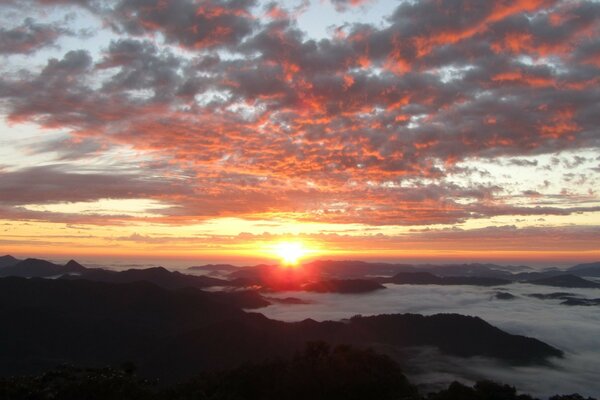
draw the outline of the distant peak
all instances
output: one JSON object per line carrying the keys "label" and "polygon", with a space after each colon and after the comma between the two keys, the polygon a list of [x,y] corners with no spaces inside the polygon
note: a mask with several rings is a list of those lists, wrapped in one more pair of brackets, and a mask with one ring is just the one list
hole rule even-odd
{"label": "distant peak", "polygon": [[72,259],[65,264],[65,266],[66,268],[79,270],[86,269],[85,267],[76,261]]}
{"label": "distant peak", "polygon": [[127,271],[131,271],[139,273],[149,272],[160,273],[171,273],[169,270],[161,266],[155,266],[157,267],[152,267],[140,269],[131,269]]}
{"label": "distant peak", "polygon": [[158,266],[156,267],[148,268],[152,270],[163,271],[170,272],[169,270],[162,266]]}
{"label": "distant peak", "polygon": [[18,263],[20,260],[10,255],[3,255],[5,256],[0,256],[0,267],[9,267],[14,265]]}

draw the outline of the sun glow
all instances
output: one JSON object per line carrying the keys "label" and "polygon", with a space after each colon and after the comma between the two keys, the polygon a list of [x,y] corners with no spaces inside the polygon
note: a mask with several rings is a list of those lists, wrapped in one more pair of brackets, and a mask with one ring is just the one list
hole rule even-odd
{"label": "sun glow", "polygon": [[299,242],[281,242],[276,244],[274,248],[274,252],[280,257],[282,265],[287,266],[294,266],[298,265],[299,261],[309,251]]}

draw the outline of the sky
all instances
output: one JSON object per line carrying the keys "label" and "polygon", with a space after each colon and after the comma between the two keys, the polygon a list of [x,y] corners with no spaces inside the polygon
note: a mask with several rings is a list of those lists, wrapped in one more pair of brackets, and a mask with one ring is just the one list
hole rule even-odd
{"label": "sky", "polygon": [[22,256],[164,258],[239,263],[272,260],[281,241],[303,244],[306,258],[342,258],[400,261],[488,261],[506,263],[566,264],[600,259],[600,2],[588,0],[423,0],[294,0],[275,2],[244,0],[2,0],[0,10],[0,252]]}

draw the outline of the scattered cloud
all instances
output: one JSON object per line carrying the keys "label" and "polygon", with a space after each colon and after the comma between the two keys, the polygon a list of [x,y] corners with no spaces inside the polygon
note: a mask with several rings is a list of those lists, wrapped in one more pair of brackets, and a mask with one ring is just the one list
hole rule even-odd
{"label": "scattered cloud", "polygon": [[0,54],[4,55],[11,54],[29,54],[45,47],[54,45],[58,37],[69,32],[62,28],[50,24],[38,23],[31,18],[25,18],[21,25],[9,29],[5,28],[0,28]]}
{"label": "scattered cloud", "polygon": [[[303,223],[367,224],[375,226],[453,224],[505,216],[565,216],[599,212],[600,204],[596,193],[600,116],[599,65],[597,61],[599,2],[550,0],[486,2],[423,1],[401,2],[381,21],[345,22],[341,12],[330,37],[316,39],[300,27],[298,15],[314,5],[302,3],[298,8],[252,0],[212,0],[199,4],[193,1],[123,0],[108,3],[94,0],[30,0],[6,4],[15,14],[36,8],[60,21],[88,18],[104,24],[101,33],[85,39],[94,49],[76,41],[45,54],[68,29],[29,18],[16,27],[0,29],[0,50],[9,61],[24,54],[35,54],[36,62],[19,69],[8,69],[0,78],[1,109],[8,124],[34,126],[40,131],[39,143],[29,146],[31,156],[54,153],[54,162],[71,164],[74,171],[40,166],[0,172],[1,202],[5,209],[30,202],[91,201],[99,199],[144,197],[174,205],[161,211],[160,223],[181,224],[217,217],[269,218],[279,214]],[[121,149],[147,155],[134,174],[105,164],[91,176],[79,169],[85,160],[109,158]],[[354,7],[370,7],[370,2],[334,0],[333,5],[341,11]],[[67,138],[41,140],[44,129],[63,130]]]}

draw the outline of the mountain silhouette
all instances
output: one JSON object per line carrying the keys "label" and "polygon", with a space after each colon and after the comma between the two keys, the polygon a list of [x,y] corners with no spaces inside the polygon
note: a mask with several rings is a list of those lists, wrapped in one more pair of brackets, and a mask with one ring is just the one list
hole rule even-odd
{"label": "mountain silhouette", "polygon": [[[421,390],[408,379],[398,363],[389,357],[369,349],[361,349],[350,346],[332,346],[324,342],[308,342],[304,348],[288,358],[279,358],[250,363],[231,369],[205,372],[174,385],[162,385],[153,380],[140,377],[133,363],[124,363],[118,367],[84,368],[65,365],[35,376],[15,376],[0,379],[0,397],[12,400],[80,400],[118,400],[230,400],[234,399],[255,400],[506,400],[535,400],[531,395],[518,393],[516,387],[487,380],[477,381],[472,387],[456,381],[436,392]],[[596,400],[575,393],[566,395],[554,395],[548,400]]]}
{"label": "mountain silhouette", "polygon": [[302,286],[303,290],[311,292],[328,293],[364,293],[382,289],[386,287],[374,281],[362,279],[347,279],[343,280],[339,279],[332,279],[330,280],[324,280],[316,282],[308,283]]}
{"label": "mountain silhouette", "polygon": [[482,277],[470,276],[462,277],[454,276],[440,277],[428,272],[401,272],[390,278],[379,278],[378,281],[383,283],[406,284],[413,284],[420,285],[424,284],[437,285],[465,285],[488,286],[498,286],[512,283],[512,281],[505,279],[489,277]]}
{"label": "mountain silhouette", "polygon": [[188,267],[187,270],[191,271],[212,272],[230,272],[238,270],[241,268],[230,264],[207,264],[205,265]]}
{"label": "mountain silhouette", "polygon": [[578,264],[568,269],[569,273],[574,274],[579,276],[600,277],[600,262],[595,262],[591,263]]}
{"label": "mountain silhouette", "polygon": [[294,323],[271,320],[260,314],[246,312],[241,309],[239,294],[205,292],[192,288],[170,290],[145,282],[115,284],[82,280],[2,278],[0,282],[0,316],[4,326],[0,333],[0,343],[11,343],[0,347],[0,375],[34,373],[65,363],[90,366],[114,365],[126,360],[135,362],[144,374],[170,380],[188,377],[200,371],[231,367],[246,362],[281,356],[288,357],[309,341],[322,340],[335,344],[350,344],[362,347],[377,343],[396,347],[419,346],[433,346],[448,354],[467,357],[485,356],[521,364],[545,362],[548,357],[559,357],[563,352],[536,339],[510,334],[492,326],[479,318],[450,314],[427,316],[403,314],[353,318],[347,321],[318,322],[310,320]]}
{"label": "mountain silhouette", "polygon": [[494,294],[493,298],[500,300],[512,300],[516,298],[516,296],[508,292],[503,292],[499,291]]}
{"label": "mountain silhouette", "polygon": [[533,280],[526,282],[531,284],[548,286],[568,288],[600,288],[600,284],[593,282],[571,274],[565,274],[546,278]]}
{"label": "mountain silhouette", "polygon": [[600,305],[600,298],[589,299],[587,298],[571,297],[573,298],[568,298],[561,302],[561,304],[569,306],[596,306]]}
{"label": "mountain silhouette", "polygon": [[552,293],[538,293],[528,294],[527,296],[536,298],[544,300],[549,299],[558,299],[562,300],[574,297],[577,297],[577,295],[573,293],[563,292],[556,292]]}
{"label": "mountain silhouette", "polygon": [[528,294],[528,296],[544,300],[550,299],[552,300],[557,299],[562,300],[560,304],[570,306],[593,306],[600,305],[600,298],[586,298],[576,294],[563,292],[554,292],[556,293],[542,294],[538,293]]}
{"label": "mountain silhouette", "polygon": [[72,272],[82,272],[86,270],[86,268],[75,260],[71,259],[63,267]]}
{"label": "mountain silhouette", "polygon": [[72,260],[65,265],[60,265],[44,260],[32,258],[29,258],[6,267],[0,269],[0,277],[4,276],[25,277],[51,277],[71,273],[81,273],[86,270],[84,267]]}
{"label": "mountain silhouette", "polygon": [[4,256],[0,256],[0,268],[9,267],[10,267],[18,263],[20,260],[10,255],[6,255]]}
{"label": "mountain silhouette", "polygon": [[263,292],[298,291],[304,291],[324,293],[343,293],[348,294],[369,292],[381,289],[386,289],[383,285],[371,279],[343,278],[345,279],[328,278],[328,274],[316,270],[311,267],[304,266],[297,269],[283,269],[279,266],[265,265],[258,265],[260,266],[240,268],[229,274],[229,284],[236,287],[254,288]]}
{"label": "mountain silhouette", "polygon": [[176,271],[170,271],[162,267],[152,267],[154,268],[136,269],[131,269],[123,271],[111,271],[97,268],[85,270],[78,274],[63,276],[63,279],[72,279],[70,280],[82,279],[112,283],[124,283],[144,281],[153,283],[164,288],[173,289],[188,287],[203,288],[215,286],[227,286],[230,284],[225,280],[204,276],[187,275]]}

